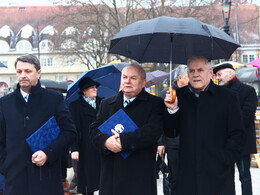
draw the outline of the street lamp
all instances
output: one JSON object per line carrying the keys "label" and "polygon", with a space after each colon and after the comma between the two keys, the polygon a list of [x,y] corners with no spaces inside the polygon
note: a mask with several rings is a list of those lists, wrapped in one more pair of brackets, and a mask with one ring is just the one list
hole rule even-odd
{"label": "street lamp", "polygon": [[229,22],[231,7],[231,0],[223,0],[222,3],[222,11],[224,22],[224,27],[223,25],[224,32],[226,32],[229,36]]}

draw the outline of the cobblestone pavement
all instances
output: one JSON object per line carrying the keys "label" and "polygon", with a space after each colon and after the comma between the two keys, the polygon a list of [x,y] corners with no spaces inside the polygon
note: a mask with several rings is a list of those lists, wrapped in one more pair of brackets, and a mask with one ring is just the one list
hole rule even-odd
{"label": "cobblestone pavement", "polygon": [[[252,183],[253,187],[253,195],[260,195],[260,168],[251,168]],[[236,195],[241,195],[241,189],[240,182],[238,176],[238,171],[239,170],[235,169],[235,177],[236,191]],[[162,175],[163,174],[160,174],[160,179],[157,180],[157,183],[158,195],[163,195]],[[68,169],[68,179],[70,182],[73,172],[73,170],[72,169]],[[95,192],[95,195],[98,195],[98,192]]]}

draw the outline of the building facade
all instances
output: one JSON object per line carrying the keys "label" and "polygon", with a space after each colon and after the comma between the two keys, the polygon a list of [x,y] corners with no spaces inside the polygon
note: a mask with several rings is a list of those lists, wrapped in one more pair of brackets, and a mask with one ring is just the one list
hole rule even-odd
{"label": "building facade", "polygon": [[[69,26],[64,26],[60,27],[58,21],[54,22],[50,22],[50,18],[62,10],[62,6],[44,6],[42,7],[0,7],[1,18],[0,23],[0,87],[14,87],[17,82],[16,79],[14,65],[15,59],[20,56],[26,54],[33,54],[39,57],[42,68],[42,79],[48,79],[57,81],[76,80],[82,73],[88,69],[86,65],[82,64],[76,56],[67,56],[63,55],[61,48],[67,48],[71,43],[69,40],[69,34],[76,30]],[[230,19],[231,35],[236,40],[241,43],[241,47],[236,50],[230,60],[245,64],[258,58],[260,58],[260,37],[259,18],[255,17],[260,15],[259,8],[255,5],[235,6],[232,11],[234,13]],[[65,37],[65,39],[60,39],[60,43],[58,48],[54,38],[54,36],[59,37]],[[245,21],[250,21],[249,15],[255,18],[254,23],[248,23],[245,26]],[[68,35],[68,39],[66,41],[66,36],[63,35]]]}

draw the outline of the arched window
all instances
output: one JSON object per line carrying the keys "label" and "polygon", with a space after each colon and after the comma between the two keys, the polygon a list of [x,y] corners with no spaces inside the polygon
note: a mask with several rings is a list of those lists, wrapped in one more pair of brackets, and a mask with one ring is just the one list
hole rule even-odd
{"label": "arched window", "polygon": [[9,51],[10,47],[8,43],[6,41],[2,40],[0,40],[0,51]]}
{"label": "arched window", "polygon": [[30,42],[26,40],[23,40],[19,41],[16,45],[16,50],[19,51],[31,51],[32,50],[32,46]]}
{"label": "arched window", "polygon": [[44,40],[40,42],[40,51],[49,51],[53,50],[54,45],[52,41],[48,40]]}
{"label": "arched window", "polygon": [[63,66],[73,66],[75,64],[77,57],[72,55],[73,56],[64,56],[63,59]]}

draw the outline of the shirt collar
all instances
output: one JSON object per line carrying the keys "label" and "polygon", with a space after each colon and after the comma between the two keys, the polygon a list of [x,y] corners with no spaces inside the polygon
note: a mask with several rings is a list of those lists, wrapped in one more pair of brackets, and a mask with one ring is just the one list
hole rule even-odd
{"label": "shirt collar", "polygon": [[[190,83],[188,83],[188,87],[191,92],[192,92],[198,99],[201,91],[199,92],[190,85]],[[211,81],[208,85],[203,91],[208,91]]]}
{"label": "shirt collar", "polygon": [[20,88],[21,95],[24,97],[22,98],[24,98],[29,95],[29,94],[25,92]]}
{"label": "shirt collar", "polygon": [[136,97],[130,98],[132,99],[127,99],[124,94],[123,98],[123,102],[127,101],[125,100],[130,100],[131,103]]}

